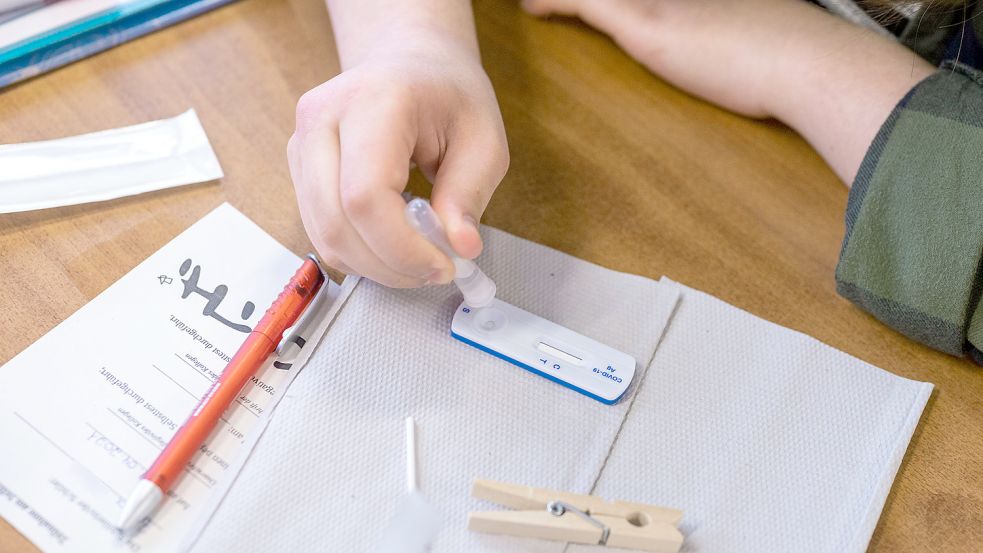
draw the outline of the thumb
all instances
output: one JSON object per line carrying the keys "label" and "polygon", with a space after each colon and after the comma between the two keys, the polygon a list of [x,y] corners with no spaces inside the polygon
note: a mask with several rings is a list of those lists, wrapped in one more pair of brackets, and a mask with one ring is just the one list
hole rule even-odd
{"label": "thumb", "polygon": [[508,149],[503,131],[492,140],[459,140],[449,144],[437,173],[431,197],[431,204],[443,223],[451,245],[460,256],[472,259],[481,253],[482,243],[477,224],[492,195],[508,169],[509,161]]}

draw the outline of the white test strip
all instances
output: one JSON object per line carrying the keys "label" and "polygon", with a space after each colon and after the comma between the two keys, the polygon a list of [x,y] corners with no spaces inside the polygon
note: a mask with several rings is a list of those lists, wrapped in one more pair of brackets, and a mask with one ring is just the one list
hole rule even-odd
{"label": "white test strip", "polygon": [[537,346],[540,351],[546,354],[579,366],[583,364],[583,359],[575,356],[541,341]]}

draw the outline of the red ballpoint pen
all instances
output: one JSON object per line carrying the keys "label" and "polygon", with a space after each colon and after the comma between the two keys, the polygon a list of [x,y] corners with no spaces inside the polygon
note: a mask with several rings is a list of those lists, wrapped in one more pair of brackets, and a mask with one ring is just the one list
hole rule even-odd
{"label": "red ballpoint pen", "polygon": [[296,322],[324,282],[324,278],[317,264],[311,259],[306,259],[230,361],[218,379],[212,385],[191,414],[143,476],[128,499],[121,514],[118,527],[124,530],[130,529],[153,513],[180,476],[192,457],[212,432],[225,411],[236,400],[244,386],[263,365],[279,343],[285,330]]}

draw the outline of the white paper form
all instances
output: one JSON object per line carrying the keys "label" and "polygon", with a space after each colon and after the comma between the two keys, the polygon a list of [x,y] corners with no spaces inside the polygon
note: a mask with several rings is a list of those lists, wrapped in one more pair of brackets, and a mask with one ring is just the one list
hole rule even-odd
{"label": "white paper form", "polygon": [[300,260],[233,208],[224,204],[188,229],[0,369],[0,514],[45,552],[172,551],[182,548],[214,510],[267,422],[273,405],[284,393],[293,371],[264,367],[242,393],[151,522],[141,533],[122,542],[114,526],[126,496],[182,423],[300,264]]}

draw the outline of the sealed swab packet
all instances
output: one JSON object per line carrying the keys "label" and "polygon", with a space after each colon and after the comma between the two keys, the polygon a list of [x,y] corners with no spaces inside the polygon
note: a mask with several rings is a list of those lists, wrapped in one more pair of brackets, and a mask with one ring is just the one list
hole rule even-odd
{"label": "sealed swab packet", "polygon": [[9,213],[108,200],[166,188],[214,180],[223,177],[223,172],[194,110],[189,110],[176,117],[71,137],[28,143],[0,145],[0,213]]}
{"label": "sealed swab packet", "polygon": [[473,261],[461,258],[452,248],[438,218],[426,200],[414,198],[406,205],[406,218],[413,227],[454,261],[456,272],[454,281],[465,298],[454,314],[451,326],[451,335],[460,341],[610,406],[627,396],[636,372],[636,361],[632,356],[496,298],[496,285]]}

